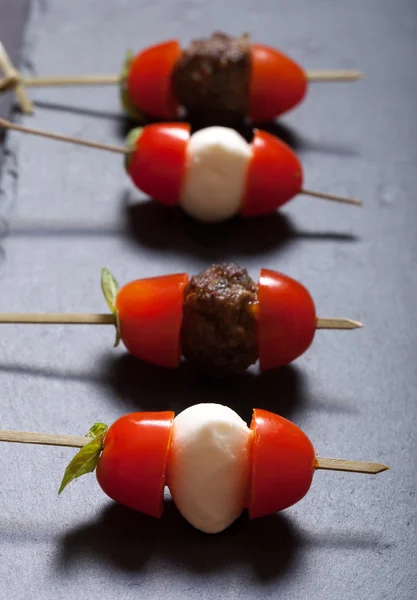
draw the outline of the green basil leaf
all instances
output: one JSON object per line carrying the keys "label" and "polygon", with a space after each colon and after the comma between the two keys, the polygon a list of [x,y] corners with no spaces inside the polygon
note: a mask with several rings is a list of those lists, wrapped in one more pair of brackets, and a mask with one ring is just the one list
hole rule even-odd
{"label": "green basil leaf", "polygon": [[124,159],[125,163],[125,168],[127,172],[129,172],[131,159],[132,155],[136,149],[137,142],[143,131],[143,127],[136,127],[129,131],[125,139],[125,146],[128,151],[126,154]]}
{"label": "green basil leaf", "polygon": [[101,286],[103,294],[110,310],[114,314],[116,314],[116,310],[115,303],[117,294],[119,287],[115,279],[108,269],[103,268],[101,274]]}
{"label": "green basil leaf", "polygon": [[115,341],[113,347],[117,347],[119,345],[121,337],[120,326],[119,315],[117,311],[116,312],[115,314],[116,318],[116,323],[115,328],[116,326],[116,332]]}
{"label": "green basil leaf", "polygon": [[129,117],[138,122],[146,122],[146,117],[133,102],[128,92],[127,80],[134,55],[132,51],[128,50],[126,53],[125,58],[120,75],[119,83],[120,98],[122,106]]}
{"label": "green basil leaf", "polygon": [[103,446],[104,434],[101,434],[93,439],[78,452],[67,466],[58,492],[58,496],[71,481],[83,475],[94,471],[100,456]]}
{"label": "green basil leaf", "polygon": [[105,423],[97,422],[91,427],[89,431],[86,435],[86,437],[96,438],[97,436],[105,434],[107,431],[108,427]]}

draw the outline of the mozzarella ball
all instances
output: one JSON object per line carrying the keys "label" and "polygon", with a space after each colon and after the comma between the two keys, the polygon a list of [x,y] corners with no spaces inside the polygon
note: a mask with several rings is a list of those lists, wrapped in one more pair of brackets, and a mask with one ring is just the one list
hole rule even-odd
{"label": "mozzarella ball", "polygon": [[245,506],[250,476],[250,466],[249,445],[252,433],[243,420],[230,408],[217,404],[196,404],[180,413],[174,420],[168,470],[168,486],[175,504],[185,519],[195,527],[206,533],[217,533],[228,527],[241,513]]}
{"label": "mozzarella ball", "polygon": [[181,195],[180,203],[183,209],[193,217],[201,221],[210,222],[222,221],[231,217],[239,212],[245,189],[247,171],[252,152],[251,147],[242,136],[232,129],[223,127],[211,127],[200,130],[192,135],[187,146],[186,173]]}

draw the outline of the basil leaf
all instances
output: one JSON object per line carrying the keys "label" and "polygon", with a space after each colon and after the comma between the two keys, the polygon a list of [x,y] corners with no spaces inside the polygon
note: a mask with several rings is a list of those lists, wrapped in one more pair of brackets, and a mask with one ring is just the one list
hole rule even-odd
{"label": "basil leaf", "polygon": [[116,310],[115,303],[116,298],[119,287],[115,279],[108,269],[103,268],[101,274],[101,286],[103,294],[110,310],[114,314],[116,314]]}
{"label": "basil leaf", "polygon": [[134,55],[132,51],[128,50],[126,53],[124,63],[120,75],[120,82],[119,87],[121,103],[127,115],[135,121],[140,122],[146,121],[145,116],[133,102],[128,92],[127,81]]}
{"label": "basil leaf", "polygon": [[95,438],[80,450],[75,456],[66,468],[58,493],[58,496],[71,481],[83,475],[94,471],[98,461],[102,448],[102,444],[104,437],[98,436],[100,437]]}
{"label": "basil leaf", "polygon": [[129,173],[131,158],[136,149],[137,142],[143,131],[143,127],[136,127],[129,131],[125,139],[125,145],[128,152],[126,153],[125,158],[125,170]]}
{"label": "basil leaf", "polygon": [[92,440],[82,448],[81,448],[68,465],[65,471],[58,493],[58,496],[71,481],[83,475],[94,471],[103,448],[104,439],[108,428],[104,423],[95,423],[90,429],[86,437],[92,437]]}
{"label": "basil leaf", "polygon": [[117,311],[116,312],[115,314],[116,318],[116,323],[115,328],[116,326],[116,332],[115,341],[113,347],[117,347],[119,345],[121,337],[120,326],[119,315]]}
{"label": "basil leaf", "polygon": [[89,431],[86,435],[86,437],[96,438],[97,436],[105,434],[107,431],[108,427],[105,423],[97,422],[91,427]]}

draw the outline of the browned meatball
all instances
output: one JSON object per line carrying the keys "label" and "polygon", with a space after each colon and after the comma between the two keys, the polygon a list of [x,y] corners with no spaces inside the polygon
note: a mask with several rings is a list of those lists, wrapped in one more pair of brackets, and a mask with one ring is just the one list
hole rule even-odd
{"label": "browned meatball", "polygon": [[226,125],[231,125],[245,119],[249,111],[251,64],[250,43],[247,34],[237,37],[232,37],[220,32],[215,32],[209,38],[197,39],[192,41],[189,47],[183,50],[183,54],[174,67],[172,77],[173,92],[178,103],[185,107],[191,119],[206,124],[212,123]]}
{"label": "browned meatball", "polygon": [[191,278],[185,290],[184,313],[182,331],[182,351],[184,356],[202,369],[216,375],[239,373],[255,362],[258,356],[257,323],[255,313],[255,308],[257,301],[257,287],[244,268],[231,264],[213,265],[197,275]]}

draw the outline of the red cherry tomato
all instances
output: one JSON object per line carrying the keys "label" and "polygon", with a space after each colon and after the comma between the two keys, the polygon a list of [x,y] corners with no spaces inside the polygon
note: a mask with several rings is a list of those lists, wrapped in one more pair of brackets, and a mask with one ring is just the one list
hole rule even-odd
{"label": "red cherry tomato", "polygon": [[180,336],[183,314],[184,290],[189,278],[187,274],[174,274],[165,276],[137,280],[129,283],[120,289],[116,298],[116,307],[118,314],[121,338],[130,353],[142,360],[156,365],[173,368],[178,367],[181,355]]}
{"label": "red cherry tomato", "polygon": [[250,217],[272,212],[300,192],[303,180],[302,167],[296,155],[287,145],[271,134],[256,129],[255,135],[251,144],[252,154],[247,172],[245,194],[242,202],[241,215]]}
{"label": "red cherry tomato", "polygon": [[289,110],[299,103],[304,98],[307,88],[307,81],[304,71],[290,58],[276,50],[265,45],[257,44],[251,44],[251,62],[250,117],[254,122],[271,121],[277,116]]}
{"label": "red cherry tomato", "polygon": [[315,450],[309,438],[294,424],[280,416],[265,410],[254,409],[252,421],[250,426],[253,431],[250,495],[248,508],[250,518],[253,519],[278,512],[296,503],[304,497],[311,485],[315,467]]}
{"label": "red cherry tomato", "polygon": [[300,283],[283,274],[262,268],[258,285],[258,328],[260,368],[264,370],[276,368],[289,363],[305,352],[312,342],[316,329],[316,314],[314,302],[308,290]]}
{"label": "red cherry tomato", "polygon": [[154,199],[168,206],[173,206],[179,202],[182,181],[186,166],[186,158],[187,146],[190,136],[190,125],[183,123],[150,124],[144,128],[136,143],[136,148],[129,157],[129,174],[137,187]]}
{"label": "red cherry tomato", "polygon": [[111,425],[105,437],[103,450],[97,465],[96,474],[98,482],[105,493],[114,500],[128,507],[159,519],[163,512],[163,500],[165,483],[167,456],[169,450],[174,414],[171,410],[164,412],[137,412],[126,415],[120,418]]}
{"label": "red cherry tomato", "polygon": [[171,74],[176,61],[180,58],[182,51],[179,42],[174,40],[149,47],[136,55],[131,64],[127,80],[128,93],[133,103],[143,112],[153,118],[171,120],[178,116],[178,107],[171,89]]}

